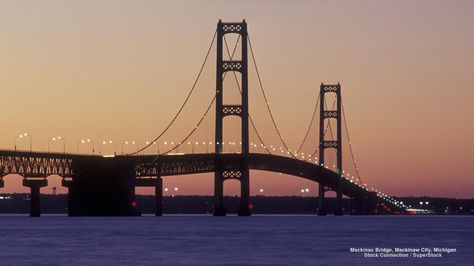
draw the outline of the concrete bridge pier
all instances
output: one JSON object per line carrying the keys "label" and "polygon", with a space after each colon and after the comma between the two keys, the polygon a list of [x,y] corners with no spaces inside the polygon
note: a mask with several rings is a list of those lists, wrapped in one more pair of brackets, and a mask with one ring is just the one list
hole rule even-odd
{"label": "concrete bridge pier", "polygon": [[0,188],[4,187],[4,181],[2,176],[0,179]]}
{"label": "concrete bridge pier", "polygon": [[224,205],[223,196],[224,196],[223,187],[224,179],[223,181],[222,175],[218,176],[215,176],[214,197],[214,205],[213,216],[226,216],[226,209]]}
{"label": "concrete bridge pier", "polygon": [[162,216],[163,214],[163,181],[161,176],[159,176],[155,178],[137,178],[135,182],[135,186],[150,187],[154,187],[155,189],[155,216]]}
{"label": "concrete bridge pier", "polygon": [[74,159],[71,166],[75,174],[72,179],[69,188],[69,207],[68,212],[69,216],[138,216],[141,214],[136,208],[135,189],[136,175],[134,162],[125,157],[83,157]]}
{"label": "concrete bridge pier", "polygon": [[238,211],[238,216],[251,216],[252,208],[251,204],[250,203],[250,197],[249,192],[250,188],[249,183],[249,177],[244,174],[241,178],[240,180],[241,186],[241,190],[240,205]]}
{"label": "concrete bridge pier", "polygon": [[318,203],[318,208],[317,213],[319,216],[323,216],[327,215],[327,213],[326,209],[324,205],[325,205],[325,201],[324,197],[325,191],[324,184],[323,186],[320,182],[319,184],[319,188]]}
{"label": "concrete bridge pier", "polygon": [[72,177],[62,177],[61,184],[64,187],[68,188],[68,213],[71,207],[71,193],[75,193],[69,188],[71,188],[72,182]]}
{"label": "concrete bridge pier", "polygon": [[23,186],[29,187],[31,189],[30,198],[30,217],[40,217],[41,215],[40,200],[40,188],[43,187],[47,186],[47,181],[45,178],[37,179],[32,179],[24,178],[23,181]]}
{"label": "concrete bridge pier", "polygon": [[376,192],[369,192],[369,194],[365,196],[358,198],[353,198],[351,201],[351,214],[354,215],[372,215],[376,214],[376,199],[377,195]]}
{"label": "concrete bridge pier", "polygon": [[155,212],[155,216],[162,216],[163,214],[163,182],[161,177],[158,177],[156,182],[155,189],[155,203],[156,207]]}
{"label": "concrete bridge pier", "polygon": [[336,199],[336,208],[334,214],[334,215],[339,216],[345,215],[344,214],[343,201],[342,196],[342,192],[338,191],[337,190]]}

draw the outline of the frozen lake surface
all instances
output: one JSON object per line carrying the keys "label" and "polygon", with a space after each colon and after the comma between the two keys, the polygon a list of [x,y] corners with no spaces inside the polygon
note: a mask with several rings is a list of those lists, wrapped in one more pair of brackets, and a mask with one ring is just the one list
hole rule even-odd
{"label": "frozen lake surface", "polygon": [[[0,265],[215,265],[418,265],[474,265],[474,217],[448,216],[346,216],[342,217],[294,216],[213,217],[209,216],[189,216],[185,215],[157,217],[150,216],[138,217],[82,217],[44,216],[40,218],[32,218],[25,216],[0,215]],[[443,253],[441,258],[366,258],[363,253],[350,252],[350,248],[436,248],[456,248],[452,254]]]}

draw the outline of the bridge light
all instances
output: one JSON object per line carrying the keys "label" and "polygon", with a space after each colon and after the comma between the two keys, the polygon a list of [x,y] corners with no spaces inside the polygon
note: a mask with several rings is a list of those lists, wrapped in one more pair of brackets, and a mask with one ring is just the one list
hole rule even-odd
{"label": "bridge light", "polygon": [[307,189],[306,187],[305,192],[308,193],[309,191],[308,187]]}
{"label": "bridge light", "polygon": [[178,187],[174,187],[174,191],[178,191]]}
{"label": "bridge light", "polygon": [[264,192],[264,191],[261,187],[259,190],[260,193]]}
{"label": "bridge light", "polygon": [[164,192],[168,192],[169,189],[167,188],[163,189],[166,191]]}

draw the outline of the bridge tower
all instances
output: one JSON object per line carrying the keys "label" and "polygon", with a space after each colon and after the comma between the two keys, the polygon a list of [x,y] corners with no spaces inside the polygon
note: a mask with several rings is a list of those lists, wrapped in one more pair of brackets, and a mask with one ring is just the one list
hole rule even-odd
{"label": "bridge tower", "polygon": [[[336,204],[335,215],[343,215],[342,200],[342,180],[341,175],[343,174],[342,169],[342,118],[341,116],[342,112],[341,108],[342,104],[341,99],[341,87],[339,83],[335,85],[330,85],[321,83],[320,90],[320,117],[319,140],[319,163],[326,166],[325,158],[324,154],[325,150],[329,148],[336,149],[337,159],[337,172],[339,177],[336,192]],[[326,131],[325,121],[331,119],[335,119],[337,128],[336,139],[329,140],[325,138],[325,129]],[[318,215],[326,215],[326,210],[324,206],[324,195],[326,190],[325,185],[319,184],[318,211]],[[327,110],[328,106],[325,106],[327,93],[334,93],[336,98],[336,110]]]}
{"label": "bridge tower", "polygon": [[[241,194],[238,215],[243,216],[249,216],[251,213],[249,196],[250,192],[249,177],[249,146],[248,93],[248,73],[247,40],[247,24],[245,20],[239,23],[225,23],[219,20],[217,27],[217,51],[216,74],[216,96],[215,145],[216,164],[215,173],[214,200],[214,216],[222,216],[226,215],[226,211],[223,201],[223,184],[226,179],[236,179],[240,180],[241,188]],[[238,169],[229,169],[222,160],[220,154],[223,154],[223,122],[225,117],[231,115],[238,116],[241,120],[241,160]],[[235,71],[240,72],[241,76],[241,101],[239,105],[230,105],[223,103],[223,81],[225,73]],[[224,34],[240,34],[241,44],[241,55],[240,60],[223,60],[223,44]]]}

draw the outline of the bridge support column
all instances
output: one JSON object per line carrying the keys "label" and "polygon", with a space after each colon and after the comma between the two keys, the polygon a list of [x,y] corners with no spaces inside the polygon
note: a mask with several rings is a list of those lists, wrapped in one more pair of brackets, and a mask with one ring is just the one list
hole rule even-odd
{"label": "bridge support column", "polygon": [[155,189],[155,203],[156,207],[155,212],[155,216],[162,216],[163,214],[163,182],[161,177],[158,177],[156,182]]}
{"label": "bridge support column", "polygon": [[251,216],[251,211],[249,189],[250,191],[249,184],[249,176],[245,174],[245,172],[244,171],[240,180],[241,186],[241,190],[240,205],[238,211],[238,215],[241,216]]}
{"label": "bridge support column", "polygon": [[0,188],[4,187],[4,182],[3,177],[0,177]]}
{"label": "bridge support column", "polygon": [[27,187],[30,187],[31,191],[30,196],[30,217],[40,217],[41,215],[40,202],[40,188],[43,187],[47,186],[47,180],[45,179],[26,179],[26,177],[23,181],[23,185]]}
{"label": "bridge support column", "polygon": [[[241,198],[238,213],[239,216],[247,216],[251,215],[251,209],[249,196],[249,124],[248,83],[247,30],[247,24],[244,19],[241,23],[225,23],[219,20],[217,27],[216,83],[216,96],[215,105],[216,109],[215,118],[215,142],[214,140],[216,159],[214,205],[214,216],[222,216],[227,213],[223,204],[223,190],[224,174],[226,170],[225,163],[220,160],[219,155],[224,153],[223,138],[223,127],[224,117],[232,115],[240,117],[241,121],[241,162],[237,169],[230,170],[239,173],[238,179],[241,181]],[[227,72],[240,72],[241,76],[240,82],[241,96],[241,104],[224,104],[224,77]],[[224,60],[223,54],[224,50],[224,36],[231,33],[240,35],[241,41],[241,53],[240,60],[234,60],[228,50],[228,60]]]}
{"label": "bridge support column", "polygon": [[226,216],[226,209],[224,205],[223,198],[223,185],[224,179],[223,181],[222,175],[216,174],[215,178],[214,193],[214,208],[213,215],[216,216]]}
{"label": "bridge support column", "polygon": [[[342,192],[342,188],[338,188],[338,189],[336,193],[336,206],[334,214],[337,216],[341,216],[344,215],[343,203]],[[342,182],[340,179],[339,182],[340,184],[337,186],[342,186]]]}
{"label": "bridge support column", "polygon": [[318,204],[318,214],[319,216],[323,216],[327,215],[327,212],[324,205],[325,201],[324,195],[325,193],[324,185],[320,184],[319,183],[319,187]]}
{"label": "bridge support column", "polygon": [[[342,115],[341,88],[340,84],[328,85],[322,83],[320,87],[320,115],[319,138],[319,161],[322,166],[326,165],[325,156],[325,149],[336,149],[338,178],[336,190],[337,195],[336,198],[336,204],[335,215],[343,215],[344,213],[342,205],[343,183],[342,176],[343,175],[342,156]],[[326,94],[329,93],[335,94],[335,99],[336,109],[326,109]],[[337,131],[336,132],[336,138],[327,139],[326,133],[327,129],[331,129],[331,125],[330,121],[335,119]],[[328,120],[327,123],[324,121]]]}
{"label": "bridge support column", "polygon": [[70,189],[72,182],[72,177],[63,177],[61,183],[62,186],[68,188],[68,213],[71,206],[71,199],[72,197],[71,193],[73,193],[71,189]]}
{"label": "bridge support column", "polygon": [[155,216],[162,216],[163,214],[163,182],[162,178],[159,174],[156,178],[136,178],[135,181],[135,186],[138,187],[154,187],[155,189]]}
{"label": "bridge support column", "polygon": [[370,192],[370,194],[366,196],[358,198],[353,198],[351,201],[351,214],[356,215],[372,215],[376,214],[376,207],[377,209],[376,202],[377,196],[376,192]]}

